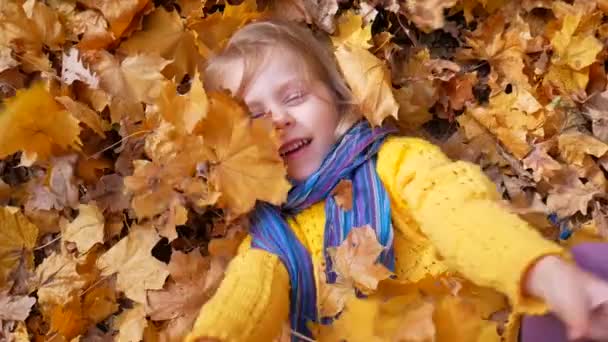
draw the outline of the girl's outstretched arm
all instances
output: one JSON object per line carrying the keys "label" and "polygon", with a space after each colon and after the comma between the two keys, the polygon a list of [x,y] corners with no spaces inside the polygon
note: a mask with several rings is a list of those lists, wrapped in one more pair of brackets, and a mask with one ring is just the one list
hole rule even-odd
{"label": "girl's outstretched arm", "polygon": [[406,209],[401,212],[407,212],[423,234],[428,238],[448,267],[460,273],[478,285],[494,288],[508,296],[515,312],[528,313],[543,313],[547,311],[545,303],[533,296],[526,296],[524,283],[528,270],[539,259],[548,255],[560,255],[568,257],[566,251],[558,245],[545,239],[529,224],[505,208],[493,182],[489,180],[477,165],[461,161],[452,161],[436,146],[424,140],[415,138],[391,138],[381,149],[378,159],[378,171],[392,198]]}
{"label": "girl's outstretched arm", "polygon": [[217,341],[270,341],[280,333],[284,323],[288,320],[289,306],[289,278],[288,273],[278,257],[265,251],[248,248],[233,259],[226,271],[223,281],[215,294],[202,308],[192,330],[184,341],[210,340]]}

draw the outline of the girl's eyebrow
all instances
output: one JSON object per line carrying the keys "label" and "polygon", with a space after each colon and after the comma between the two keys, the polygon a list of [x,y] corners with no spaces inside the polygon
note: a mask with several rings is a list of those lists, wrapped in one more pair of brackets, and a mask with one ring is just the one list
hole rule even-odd
{"label": "girl's eyebrow", "polygon": [[281,85],[277,91],[277,94],[281,96],[285,95],[288,91],[294,88],[303,86],[304,82],[301,80],[295,78],[288,81]]}

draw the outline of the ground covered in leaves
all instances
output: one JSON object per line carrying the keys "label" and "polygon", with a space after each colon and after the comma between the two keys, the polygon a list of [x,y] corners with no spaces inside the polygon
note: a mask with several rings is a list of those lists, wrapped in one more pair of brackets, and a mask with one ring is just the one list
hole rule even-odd
{"label": "ground covered in leaves", "polygon": [[[308,22],[314,29],[330,33],[336,58],[363,112],[373,124],[393,119],[405,133],[423,136],[442,146],[451,157],[479,163],[504,195],[506,205],[539,228],[549,240],[583,236],[600,239],[608,235],[606,184],[608,165],[608,97],[607,84],[608,0],[495,0],[272,0],[227,3],[201,0],[8,0],[0,2],[0,259],[0,339],[44,341],[99,340],[178,340],[188,331],[201,306],[212,295],[247,228],[244,217],[258,199],[281,204],[289,187],[270,122],[249,119],[246,108],[226,94],[206,92],[199,75],[207,57],[222,47],[233,32],[250,21],[269,16]],[[374,289],[387,274],[371,261],[377,250],[363,229],[356,229],[361,249],[332,251],[344,282],[360,289]],[[394,339],[419,341],[433,338],[432,306],[425,304],[401,321],[404,333]],[[330,314],[341,310],[344,302],[324,304]]]}

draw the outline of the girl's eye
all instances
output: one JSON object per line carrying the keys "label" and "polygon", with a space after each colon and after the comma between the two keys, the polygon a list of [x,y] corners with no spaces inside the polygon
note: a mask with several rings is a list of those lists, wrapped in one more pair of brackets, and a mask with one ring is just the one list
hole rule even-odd
{"label": "girl's eye", "polygon": [[266,114],[267,114],[267,111],[264,110],[259,108],[250,108],[250,116],[254,119],[262,117]]}
{"label": "girl's eye", "polygon": [[260,118],[266,114],[266,112],[261,112],[257,111],[259,112],[251,112],[251,117],[254,119]]}
{"label": "girl's eye", "polygon": [[303,100],[305,96],[304,92],[300,91],[299,91],[289,95],[285,100],[285,103],[289,105],[295,105],[300,104]]}

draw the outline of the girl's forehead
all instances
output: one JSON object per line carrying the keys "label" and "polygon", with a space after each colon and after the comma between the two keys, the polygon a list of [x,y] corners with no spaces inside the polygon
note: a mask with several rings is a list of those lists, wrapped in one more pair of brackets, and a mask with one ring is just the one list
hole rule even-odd
{"label": "girl's forehead", "polygon": [[246,93],[261,93],[283,91],[285,87],[299,85],[310,82],[317,78],[313,67],[303,58],[292,51],[286,51],[282,49],[273,49],[265,54],[264,59],[255,58],[242,60],[239,66],[234,69],[235,73],[239,73],[238,77],[233,75],[232,83],[242,83],[237,86]]}

